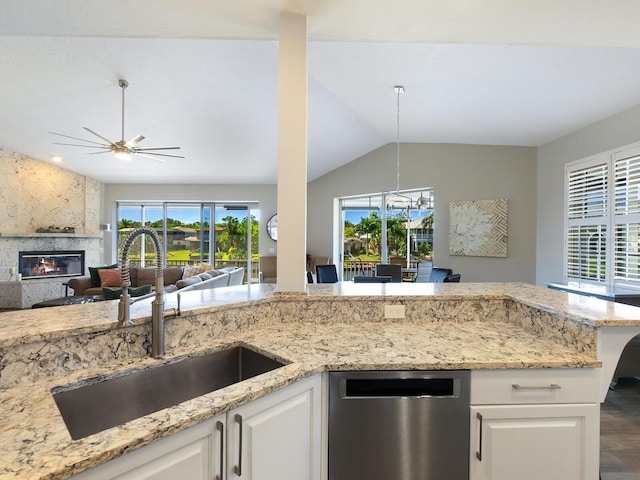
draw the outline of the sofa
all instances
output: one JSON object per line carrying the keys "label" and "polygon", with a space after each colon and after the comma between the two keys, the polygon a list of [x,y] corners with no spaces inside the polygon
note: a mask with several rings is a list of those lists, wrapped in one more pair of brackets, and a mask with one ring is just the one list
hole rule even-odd
{"label": "sofa", "polygon": [[[190,266],[186,267],[172,266],[163,268],[164,291],[168,293],[178,290],[182,292],[193,290],[200,290],[237,285],[242,285],[244,277],[244,267],[226,267],[219,269],[214,269],[210,266]],[[109,284],[101,283],[100,270],[112,270],[111,275],[119,276],[119,271],[115,271],[116,265],[106,267],[90,268],[90,275],[79,276],[69,279],[68,286],[73,289],[73,296],[82,296],[103,295],[103,288],[120,287],[119,279],[115,284],[107,282]],[[148,284],[155,288],[155,267],[130,267],[130,283],[132,288],[138,288]]]}

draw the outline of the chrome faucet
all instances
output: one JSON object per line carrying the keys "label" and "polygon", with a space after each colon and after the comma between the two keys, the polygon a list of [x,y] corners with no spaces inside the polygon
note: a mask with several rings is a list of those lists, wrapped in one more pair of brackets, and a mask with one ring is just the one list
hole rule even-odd
{"label": "chrome faucet", "polygon": [[156,257],[155,288],[155,298],[152,304],[152,334],[151,338],[152,350],[152,356],[156,358],[163,357],[165,353],[164,322],[165,317],[174,316],[180,316],[180,299],[178,295],[178,307],[164,311],[164,304],[163,289],[164,283],[163,272],[161,259],[162,255],[159,238],[155,230],[143,226],[135,229],[124,239],[121,258],[121,280],[122,294],[120,298],[118,309],[118,327],[133,325],[130,316],[130,299],[128,289],[130,285],[130,273],[128,259],[129,251],[134,241],[137,237],[146,233],[151,237],[155,251]]}

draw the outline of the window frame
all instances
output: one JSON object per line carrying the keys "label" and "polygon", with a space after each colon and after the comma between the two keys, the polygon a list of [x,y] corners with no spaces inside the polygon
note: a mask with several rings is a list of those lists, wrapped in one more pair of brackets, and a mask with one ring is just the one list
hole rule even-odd
{"label": "window frame", "polygon": [[[564,209],[564,243],[563,274],[565,283],[580,283],[604,286],[611,288],[620,286],[640,289],[640,144],[634,144],[565,164]],[[577,209],[570,209],[570,177],[572,173],[600,165],[606,166],[606,195],[603,215],[588,215],[588,206],[583,207],[583,217],[570,215]],[[604,242],[604,279],[590,278],[588,272],[594,270],[587,256],[587,275],[583,277],[583,266],[582,255],[578,255],[578,276],[570,276],[571,272],[576,270],[574,264],[570,263],[572,247],[570,229],[577,227],[597,227],[604,226],[604,235],[592,234],[598,240],[596,248],[601,249]],[[620,257],[635,259],[635,275],[629,275],[630,268],[627,260],[622,268],[626,274],[620,275]],[[631,170],[637,177],[632,175],[630,183],[627,175],[622,175],[618,164],[633,164]],[[619,213],[622,197],[627,210],[631,196],[637,206],[632,213],[627,212]],[[637,247],[629,249],[628,242],[621,241],[628,238],[620,233],[624,230],[637,240],[631,242]],[[581,238],[578,245],[585,244],[585,239]],[[591,238],[587,238],[591,249]],[[634,189],[634,195],[629,194]],[[596,263],[596,272],[599,270]]]}

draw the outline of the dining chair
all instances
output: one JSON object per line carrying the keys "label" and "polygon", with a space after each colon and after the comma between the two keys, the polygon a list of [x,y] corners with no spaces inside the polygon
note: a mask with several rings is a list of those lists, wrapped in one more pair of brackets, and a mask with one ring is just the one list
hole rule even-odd
{"label": "dining chair", "polygon": [[387,283],[392,282],[392,276],[353,276],[353,283]]}
{"label": "dining chair", "polygon": [[422,283],[428,283],[430,280],[430,276],[432,268],[432,262],[425,260],[420,260],[417,265],[416,270],[417,270],[416,275],[413,282]]}
{"label": "dining chair", "polygon": [[443,268],[433,267],[429,279],[429,283],[442,283],[447,275],[451,275],[453,272],[450,268]]}
{"label": "dining chair", "polygon": [[443,280],[444,283],[456,283],[460,282],[461,276],[460,274],[450,274],[446,276],[445,276]]}
{"label": "dining chair", "polygon": [[338,283],[338,277],[336,268],[335,264],[330,264],[328,265],[316,265],[316,277],[317,283]]}
{"label": "dining chair", "polygon": [[392,278],[391,282],[402,282],[402,266],[399,264],[377,264],[376,267],[376,276],[389,276]]}

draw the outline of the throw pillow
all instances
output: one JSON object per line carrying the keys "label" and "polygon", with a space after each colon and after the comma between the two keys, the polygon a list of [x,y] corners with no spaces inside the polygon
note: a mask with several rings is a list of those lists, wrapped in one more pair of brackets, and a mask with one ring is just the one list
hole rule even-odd
{"label": "throw pillow", "polygon": [[100,287],[101,283],[99,275],[99,270],[106,269],[114,269],[118,267],[118,264],[113,264],[113,265],[97,267],[89,267],[89,272],[91,279],[91,287]]}
{"label": "throw pillow", "polygon": [[121,276],[120,269],[99,269],[98,272],[100,280],[100,286],[105,287],[116,287],[120,286]]}
{"label": "throw pillow", "polygon": [[211,275],[210,271],[206,271],[208,272],[203,272],[197,275],[200,278],[204,281],[205,281],[215,277],[217,275]]}
{"label": "throw pillow", "polygon": [[187,278],[208,271],[213,270],[213,265],[209,264],[198,264],[194,265],[188,266],[184,268],[183,278]]}
{"label": "throw pillow", "polygon": [[181,278],[185,279],[196,275],[202,272],[203,271],[200,265],[191,265],[193,266],[189,266],[185,267],[183,275],[183,277]]}
{"label": "throw pillow", "polygon": [[120,287],[116,288],[112,287],[103,287],[102,290],[103,296],[105,300],[110,300],[119,299],[121,296],[122,292],[122,288]]}
{"label": "throw pillow", "polygon": [[146,295],[152,292],[152,285],[141,285],[143,286],[135,287],[129,287],[128,292],[129,290],[129,295],[132,297],[138,297],[144,295]]}
{"label": "throw pillow", "polygon": [[180,279],[176,284],[179,290],[180,289],[185,287],[191,285],[202,282],[202,279],[198,276],[191,276],[191,277]]}
{"label": "throw pillow", "polygon": [[[140,287],[129,287],[128,290],[130,297],[137,297],[151,293],[152,289],[152,285],[144,285]],[[122,288],[105,287],[101,290],[103,290],[103,296],[105,300],[111,300],[120,298],[122,294]]]}

